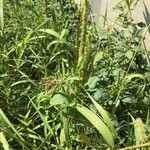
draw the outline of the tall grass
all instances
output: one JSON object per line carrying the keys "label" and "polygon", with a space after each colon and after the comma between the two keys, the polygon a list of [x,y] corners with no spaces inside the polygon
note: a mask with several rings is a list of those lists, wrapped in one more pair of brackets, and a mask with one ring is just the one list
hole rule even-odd
{"label": "tall grass", "polygon": [[[81,7],[75,4],[73,0],[57,1],[53,0],[49,1],[10,1],[0,1],[4,5],[0,5],[1,13],[1,30],[5,36],[0,42],[1,53],[0,54],[0,144],[0,148],[5,150],[12,149],[28,149],[39,150],[58,149],[62,150],[85,149],[118,149],[122,147],[132,148],[136,148],[149,146],[149,113],[147,113],[149,105],[149,71],[146,63],[140,64],[137,63],[137,58],[143,55],[144,50],[141,45],[144,36],[140,34],[144,29],[131,22],[125,22],[130,20],[131,14],[127,14],[119,17],[121,31],[114,26],[112,31],[107,25],[107,10],[104,19],[105,29],[98,29],[92,21],[89,6],[87,0],[82,1]],[[128,11],[132,10],[130,1],[124,1],[123,5]],[[3,6],[5,17],[5,29],[4,31]],[[129,37],[125,36],[128,31],[128,27],[130,32]],[[129,17],[126,21],[125,17]],[[135,145],[131,147],[128,146]]]}

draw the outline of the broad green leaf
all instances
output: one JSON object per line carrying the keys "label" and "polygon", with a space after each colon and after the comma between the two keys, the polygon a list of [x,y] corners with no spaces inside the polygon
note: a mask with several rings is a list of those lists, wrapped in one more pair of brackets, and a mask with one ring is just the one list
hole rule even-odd
{"label": "broad green leaf", "polygon": [[133,55],[133,52],[130,50],[126,52],[125,55],[129,60],[132,59]]}
{"label": "broad green leaf", "polygon": [[67,101],[66,97],[60,94],[58,94],[54,95],[54,96],[50,101],[51,106],[60,105],[66,102]]}
{"label": "broad green leaf", "polygon": [[99,89],[101,90],[97,90],[94,94],[94,99],[96,100],[100,100],[100,99],[103,95],[105,91],[102,90],[104,89]]}
{"label": "broad green leaf", "polygon": [[102,59],[103,57],[103,52],[101,51],[97,53],[94,59],[94,60],[93,64],[96,65],[96,63]]}
{"label": "broad green leaf", "polygon": [[67,81],[71,81],[69,82],[72,83],[75,81],[79,81],[80,80],[79,76],[71,76],[67,78]]}
{"label": "broad green leaf", "polygon": [[102,120],[101,118],[97,116],[94,112],[87,108],[83,106],[78,104],[77,106],[77,110],[86,118],[87,118],[87,119],[99,132],[105,140],[108,145],[111,149],[114,147],[113,135],[111,131],[110,130]]}
{"label": "broad green leaf", "polygon": [[4,132],[0,132],[0,142],[2,145],[4,149],[5,150],[10,150],[9,147],[9,145],[3,133]]}
{"label": "broad green leaf", "polygon": [[97,77],[99,76],[92,76],[94,77],[90,77],[87,83],[87,84],[89,87],[89,88],[93,89],[96,85],[99,78]]}

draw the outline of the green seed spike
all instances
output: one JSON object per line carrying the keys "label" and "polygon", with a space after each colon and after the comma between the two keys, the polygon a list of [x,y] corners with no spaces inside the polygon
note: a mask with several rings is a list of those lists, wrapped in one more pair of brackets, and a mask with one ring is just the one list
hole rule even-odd
{"label": "green seed spike", "polygon": [[79,57],[83,55],[84,54],[85,54],[86,39],[87,29],[87,10],[88,0],[83,0],[81,10],[82,10],[81,17],[81,33],[80,38],[79,53]]}
{"label": "green seed spike", "polygon": [[79,42],[78,57],[77,67],[76,69],[78,70],[76,70],[80,77],[81,77],[81,81],[83,77],[85,64],[87,51],[87,47],[86,43],[87,39],[87,21],[88,15],[87,17],[88,13],[87,15],[88,4],[88,0],[84,0],[82,1],[81,12],[81,24],[80,22],[81,26],[80,31],[81,31],[79,39],[80,44]]}

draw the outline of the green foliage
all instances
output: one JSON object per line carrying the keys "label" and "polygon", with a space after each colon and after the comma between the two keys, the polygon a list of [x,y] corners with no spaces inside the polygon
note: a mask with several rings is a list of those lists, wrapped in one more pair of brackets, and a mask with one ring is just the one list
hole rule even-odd
{"label": "green foliage", "polygon": [[121,14],[116,20],[116,25],[112,26],[107,26],[107,9],[104,19],[105,28],[98,29],[91,20],[87,2],[83,3],[82,9],[72,0],[51,0],[39,1],[26,0],[22,1],[14,0],[6,0],[0,2],[4,4],[0,6],[0,24],[1,28],[0,37],[0,134],[0,149],[8,150],[9,149],[38,150],[61,149],[59,150],[98,149],[117,149],[121,147],[126,147],[131,145],[142,144],[147,146],[150,139],[149,135],[150,127],[149,97],[150,99],[149,74],[150,70],[149,65],[146,61],[147,54],[142,45],[145,33],[143,33],[145,26],[142,24],[134,24],[131,15],[133,9],[137,1],[131,1],[127,0],[119,3],[116,9],[121,10]]}

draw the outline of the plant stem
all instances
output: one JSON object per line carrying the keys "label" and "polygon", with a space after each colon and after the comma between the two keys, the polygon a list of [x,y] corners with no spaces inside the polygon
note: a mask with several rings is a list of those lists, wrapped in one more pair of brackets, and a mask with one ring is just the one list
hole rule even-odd
{"label": "plant stem", "polygon": [[130,150],[138,148],[146,147],[150,146],[150,143],[144,143],[146,144],[142,144],[128,147],[119,149],[117,150]]}

